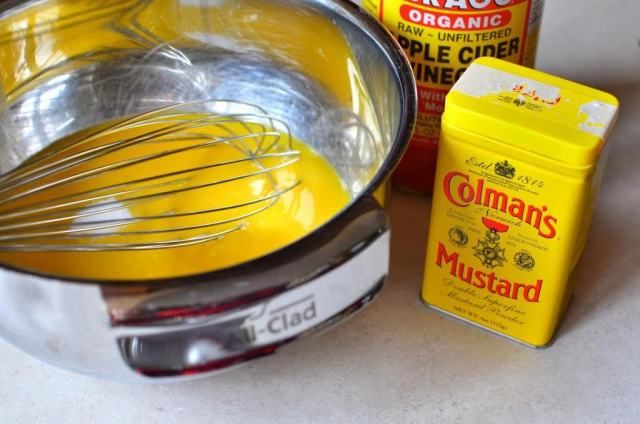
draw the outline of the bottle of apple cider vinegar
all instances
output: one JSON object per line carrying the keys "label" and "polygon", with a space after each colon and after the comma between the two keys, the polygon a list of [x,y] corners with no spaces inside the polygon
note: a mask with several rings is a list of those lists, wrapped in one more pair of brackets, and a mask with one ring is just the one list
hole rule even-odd
{"label": "bottle of apple cider vinegar", "polygon": [[394,176],[394,184],[419,192],[432,192],[433,186],[442,114],[446,94],[475,58],[490,56],[533,68],[544,0],[358,0],[358,4],[366,11],[380,20],[396,37],[410,59],[418,85],[419,112],[417,126],[410,146]]}

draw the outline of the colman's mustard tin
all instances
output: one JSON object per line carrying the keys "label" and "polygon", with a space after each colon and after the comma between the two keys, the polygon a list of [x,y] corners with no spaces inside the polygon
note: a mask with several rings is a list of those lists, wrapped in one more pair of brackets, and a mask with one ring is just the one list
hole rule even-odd
{"label": "colman's mustard tin", "polygon": [[608,138],[617,115],[618,101],[609,94],[536,71],[493,58],[483,58],[475,61],[456,84],[448,96],[444,113],[422,296],[427,305],[532,346],[544,346],[550,342],[572,293],[569,277],[581,254],[586,241],[596,197],[602,178]]}

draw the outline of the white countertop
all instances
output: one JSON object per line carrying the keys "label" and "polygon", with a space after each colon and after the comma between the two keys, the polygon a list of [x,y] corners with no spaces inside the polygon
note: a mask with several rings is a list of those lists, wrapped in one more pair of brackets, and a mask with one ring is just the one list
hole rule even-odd
{"label": "white countertop", "polygon": [[394,192],[391,210],[394,225],[391,281],[375,303],[351,320],[319,336],[292,344],[278,354],[217,377],[183,384],[135,386],[99,381],[59,370],[31,358],[0,340],[0,423],[222,423],[327,422],[450,423],[640,423],[640,51],[640,3],[636,0],[547,0],[538,63],[540,69],[615,93],[622,102],[622,112],[588,247],[575,275],[577,286],[575,299],[552,347],[536,351],[444,317],[420,305],[419,298],[430,199]]}

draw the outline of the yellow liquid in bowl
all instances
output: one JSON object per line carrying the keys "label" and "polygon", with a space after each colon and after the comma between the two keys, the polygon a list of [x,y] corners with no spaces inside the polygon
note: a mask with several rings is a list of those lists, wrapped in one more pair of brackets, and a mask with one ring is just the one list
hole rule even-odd
{"label": "yellow liquid in bowl", "polygon": [[[248,151],[255,153],[270,146],[266,153],[286,153],[283,157],[261,159],[259,163],[251,160],[201,170],[176,177],[125,186],[129,189],[143,188],[137,196],[157,193],[156,186],[163,190],[176,190],[223,181],[205,188],[164,196],[114,212],[100,215],[102,219],[164,215],[168,217],[150,222],[134,223],[115,228],[118,232],[126,231],[128,235],[117,237],[107,234],[111,229],[90,238],[64,240],[68,244],[145,243],[208,235],[233,230],[218,239],[190,246],[155,250],[131,251],[18,253],[0,253],[0,262],[17,268],[64,277],[117,280],[168,278],[196,274],[224,268],[252,260],[291,244],[315,230],[334,216],[349,203],[350,195],[333,167],[307,144],[280,134],[220,143],[159,158],[121,169],[98,173],[90,178],[56,187],[0,207],[0,214],[10,208],[39,204],[74,193],[100,194],[99,189],[150,176],[175,172],[217,163],[225,163],[245,159]],[[201,137],[193,140],[181,141],[161,139],[129,147],[39,181],[39,185],[113,164],[135,157],[140,158],[203,142]],[[131,139],[168,124],[164,123],[150,127],[117,131],[93,139],[84,149],[107,145],[115,141]],[[242,124],[225,124],[224,128],[215,125],[197,129],[198,134],[206,134],[205,142],[215,138],[229,138],[229,131],[241,135],[247,131]],[[279,191],[284,191],[273,204],[266,200],[246,207],[235,206],[218,212],[177,218],[169,216],[211,209],[219,209],[269,197]],[[178,233],[143,235],[137,233],[206,224],[216,221],[231,221],[221,225]],[[56,142],[48,151],[74,145],[97,130],[91,129]],[[104,196],[107,198],[91,203],[114,202],[126,203],[127,196]],[[72,147],[57,158],[69,157],[78,151]],[[65,228],[76,228],[82,223],[82,219],[75,219]],[[270,207],[247,218],[232,220],[265,207]],[[28,184],[13,191],[18,193],[34,186]],[[257,174],[250,177],[226,182],[239,176]],[[268,172],[260,172],[264,168],[278,168]],[[87,204],[80,212],[90,211]],[[296,152],[290,157],[286,152]]]}

